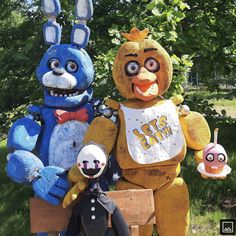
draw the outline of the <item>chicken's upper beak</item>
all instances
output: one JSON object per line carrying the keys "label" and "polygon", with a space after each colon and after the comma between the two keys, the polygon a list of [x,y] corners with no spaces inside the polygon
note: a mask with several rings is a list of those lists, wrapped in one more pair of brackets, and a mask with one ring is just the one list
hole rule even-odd
{"label": "chicken's upper beak", "polygon": [[132,78],[132,83],[135,84],[144,84],[151,83],[155,82],[157,78],[155,74],[151,72],[148,71],[145,67],[141,67],[139,71],[138,75],[137,75]]}
{"label": "chicken's upper beak", "polygon": [[158,89],[157,76],[153,73],[148,71],[146,68],[142,67],[143,68],[140,68],[138,75],[134,76],[132,79],[133,88],[134,94],[137,98],[142,100],[144,101],[148,101],[152,99],[158,95]]}

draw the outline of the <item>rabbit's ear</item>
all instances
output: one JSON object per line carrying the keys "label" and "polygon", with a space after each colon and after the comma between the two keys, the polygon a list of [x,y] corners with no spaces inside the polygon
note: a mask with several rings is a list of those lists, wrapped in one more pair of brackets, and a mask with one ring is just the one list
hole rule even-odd
{"label": "rabbit's ear", "polygon": [[60,13],[61,9],[61,5],[59,0],[42,0],[42,5],[43,11],[46,16],[50,18],[50,17],[54,17],[54,18]]}
{"label": "rabbit's ear", "polygon": [[49,20],[48,22],[44,24],[43,29],[44,40],[46,45],[53,45],[60,44],[61,38],[61,26],[54,20],[55,21],[51,21]]}
{"label": "rabbit's ear", "polygon": [[87,46],[89,39],[90,34],[90,30],[85,24],[79,23],[81,24],[75,24],[73,27],[71,35],[71,44],[79,47],[80,48],[85,48]]}
{"label": "rabbit's ear", "polygon": [[60,44],[61,38],[61,26],[56,22],[56,18],[59,13],[60,13],[61,9],[60,1],[58,0],[42,0],[42,5],[43,11],[48,18],[48,22],[44,24],[43,28],[43,32],[45,44],[49,45],[53,45]]}
{"label": "rabbit's ear", "polygon": [[76,0],[75,12],[75,16],[78,21],[79,19],[79,23],[78,24],[74,24],[71,35],[71,44],[76,46],[80,48],[84,48],[87,46],[89,39],[90,34],[90,30],[86,25],[86,21],[90,20],[92,18],[93,12],[93,4],[92,0]]}
{"label": "rabbit's ear", "polygon": [[93,4],[92,0],[76,0],[75,5],[76,3],[75,10],[75,15],[78,20],[83,21],[87,21],[91,19],[93,14]]}

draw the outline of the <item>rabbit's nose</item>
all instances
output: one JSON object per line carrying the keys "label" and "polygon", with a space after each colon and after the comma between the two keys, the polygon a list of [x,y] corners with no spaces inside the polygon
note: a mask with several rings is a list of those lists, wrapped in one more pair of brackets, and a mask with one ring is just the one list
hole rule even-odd
{"label": "rabbit's nose", "polygon": [[53,74],[59,76],[64,74],[65,73],[65,69],[63,68],[54,68],[53,70]]}

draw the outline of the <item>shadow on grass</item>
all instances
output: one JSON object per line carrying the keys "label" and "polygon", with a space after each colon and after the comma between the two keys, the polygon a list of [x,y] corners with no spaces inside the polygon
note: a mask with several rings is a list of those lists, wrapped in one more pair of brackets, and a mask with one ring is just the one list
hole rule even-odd
{"label": "shadow on grass", "polygon": [[[219,235],[219,220],[222,218],[236,218],[236,208],[226,209],[222,207],[225,200],[236,198],[236,173],[233,168],[230,175],[224,180],[211,180],[213,179],[206,180],[202,178],[196,169],[197,165],[194,159],[194,152],[189,151],[185,159],[182,164],[182,169],[181,174],[188,186],[190,195],[191,211],[191,216],[190,235]],[[29,199],[33,194],[30,187],[21,185],[15,184],[6,176],[5,168],[6,164],[6,157],[7,151],[5,147],[5,143],[0,143],[0,188],[1,186],[0,195],[0,235],[7,236],[28,236],[34,234],[30,234],[29,208]],[[228,148],[229,164],[231,167],[236,166],[236,152]]]}

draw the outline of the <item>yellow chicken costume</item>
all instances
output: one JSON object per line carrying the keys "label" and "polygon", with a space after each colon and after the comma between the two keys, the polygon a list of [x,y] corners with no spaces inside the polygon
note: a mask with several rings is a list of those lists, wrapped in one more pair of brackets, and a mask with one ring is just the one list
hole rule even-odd
{"label": "yellow chicken costume", "polygon": [[[113,71],[113,78],[118,89],[121,94],[126,100],[120,103],[111,100],[106,103],[111,107],[118,110],[119,119],[119,123],[118,127],[110,120],[103,117],[98,117],[94,119],[89,128],[84,140],[85,145],[90,144],[96,145],[100,147],[105,151],[107,155],[115,148],[115,155],[123,173],[123,178],[117,183],[116,188],[119,190],[149,188],[154,189],[154,197],[156,212],[156,224],[157,230],[160,236],[181,236],[187,234],[189,219],[189,200],[188,189],[183,179],[178,176],[180,172],[180,163],[185,158],[187,146],[195,150],[201,150],[210,142],[210,131],[207,123],[202,115],[196,112],[191,112],[181,115],[179,111],[174,103],[179,103],[172,100],[166,100],[161,96],[167,91],[171,83],[172,77],[172,65],[170,57],[160,44],[151,39],[145,39],[148,33],[147,29],[140,31],[134,27],[129,34],[123,34],[129,41],[120,46],[114,62]],[[145,226],[140,229],[140,236],[152,235],[152,226]]]}

